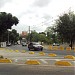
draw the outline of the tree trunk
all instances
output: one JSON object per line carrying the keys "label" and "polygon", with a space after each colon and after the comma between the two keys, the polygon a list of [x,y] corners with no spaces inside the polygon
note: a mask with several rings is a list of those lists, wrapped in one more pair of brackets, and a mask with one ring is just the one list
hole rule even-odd
{"label": "tree trunk", "polygon": [[63,43],[63,38],[61,39],[62,41],[62,45]]}
{"label": "tree trunk", "polygon": [[71,38],[71,45],[70,43],[71,50],[73,45],[73,40]]}

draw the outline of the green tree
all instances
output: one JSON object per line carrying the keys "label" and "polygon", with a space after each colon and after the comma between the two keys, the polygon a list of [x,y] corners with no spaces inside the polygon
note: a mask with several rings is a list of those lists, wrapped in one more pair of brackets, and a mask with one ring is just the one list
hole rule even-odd
{"label": "green tree", "polygon": [[75,40],[75,14],[74,13],[70,11],[69,13],[66,13],[60,16],[59,15],[59,19],[56,21],[56,29],[55,27],[56,32],[58,32],[60,34],[61,38],[62,38],[66,41],[70,43],[71,49]]}
{"label": "green tree", "polygon": [[51,27],[47,27],[45,31],[46,33],[49,32],[51,34],[55,33],[54,32],[53,28],[55,27],[53,26],[49,26]]}
{"label": "green tree", "polygon": [[44,34],[39,34],[40,36],[39,37],[39,41],[41,41],[41,45],[43,41],[44,42],[46,43],[47,42],[46,35]]}
{"label": "green tree", "polygon": [[32,33],[28,34],[27,39],[28,41],[30,37],[30,41],[33,42],[38,42],[38,41],[42,42],[46,42],[47,41],[46,36],[47,35],[43,32],[41,33],[37,33],[36,31],[32,31],[30,32]]}
{"label": "green tree", "polygon": [[46,42],[49,44],[53,44],[51,43],[55,42],[55,37],[57,36],[54,36],[54,32],[53,27],[55,26],[49,26],[51,27],[47,27],[45,31],[48,41]]}
{"label": "green tree", "polygon": [[61,43],[60,35],[55,31],[55,26],[53,25],[54,26],[47,27],[45,31],[47,37],[46,37],[48,41],[47,42],[48,44],[57,43]]}
{"label": "green tree", "polygon": [[17,32],[14,28],[10,33],[9,39],[10,37],[10,39],[13,44],[19,40],[19,33],[17,33]]}
{"label": "green tree", "polygon": [[[13,44],[18,41],[20,37],[19,34],[20,33],[16,33],[18,32],[14,29],[11,30],[13,31],[6,31],[3,36],[3,41],[7,41],[8,43],[8,36],[9,38],[9,42],[13,43]],[[8,35],[9,33],[9,37]]]}
{"label": "green tree", "polygon": [[[39,40],[39,34],[35,31],[31,31],[30,35],[29,33],[26,39],[30,41],[32,42],[33,41],[38,42]],[[31,40],[29,40],[29,39],[30,39]]]}
{"label": "green tree", "polygon": [[3,37],[3,32],[4,34],[7,30],[8,29],[12,29],[10,28],[14,25],[17,25],[19,21],[17,17],[13,16],[12,15],[11,13],[1,12],[0,13],[0,41],[2,41],[1,38],[2,37],[3,39],[2,35]]}

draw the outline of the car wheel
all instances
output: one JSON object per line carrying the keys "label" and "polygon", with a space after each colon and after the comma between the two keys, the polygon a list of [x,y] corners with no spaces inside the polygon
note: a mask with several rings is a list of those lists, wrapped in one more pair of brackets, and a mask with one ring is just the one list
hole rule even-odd
{"label": "car wheel", "polygon": [[41,51],[43,51],[43,48],[41,48]]}
{"label": "car wheel", "polygon": [[33,48],[34,51],[37,51],[35,50],[37,49]]}

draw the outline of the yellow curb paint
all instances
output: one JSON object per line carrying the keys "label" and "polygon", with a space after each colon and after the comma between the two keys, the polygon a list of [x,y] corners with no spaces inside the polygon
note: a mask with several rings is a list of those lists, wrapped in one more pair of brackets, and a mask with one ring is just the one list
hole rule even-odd
{"label": "yellow curb paint", "polygon": [[53,46],[52,50],[53,49],[54,50],[58,50],[58,46]]}
{"label": "yellow curb paint", "polygon": [[48,49],[51,50],[52,50],[52,46],[49,46]]}
{"label": "yellow curb paint", "polygon": [[64,57],[64,58],[71,59],[75,59],[75,56],[71,55],[67,55],[65,56]]}
{"label": "yellow curb paint", "polygon": [[0,59],[0,63],[11,63],[13,62],[9,59]]}
{"label": "yellow curb paint", "polygon": [[59,50],[64,50],[64,48],[65,47],[61,46],[60,45]]}
{"label": "yellow curb paint", "polygon": [[27,51],[23,50],[20,52],[24,53]]}
{"label": "yellow curb paint", "polygon": [[32,51],[30,51],[29,54],[34,54],[34,52]]}
{"label": "yellow curb paint", "polygon": [[48,54],[48,56],[54,57],[58,56],[57,55],[53,53],[49,53],[51,54]]}
{"label": "yellow curb paint", "polygon": [[71,47],[66,47],[67,52],[68,51],[71,51]]}
{"label": "yellow curb paint", "polygon": [[39,52],[40,55],[43,56],[46,54],[43,52]]}
{"label": "yellow curb paint", "polygon": [[15,52],[19,52],[19,50],[15,50]]}
{"label": "yellow curb paint", "polygon": [[70,62],[66,61],[57,61],[56,60],[55,65],[60,66],[72,66],[72,64]]}
{"label": "yellow curb paint", "polygon": [[31,65],[39,65],[41,63],[37,60],[28,60],[24,63],[26,64]]}

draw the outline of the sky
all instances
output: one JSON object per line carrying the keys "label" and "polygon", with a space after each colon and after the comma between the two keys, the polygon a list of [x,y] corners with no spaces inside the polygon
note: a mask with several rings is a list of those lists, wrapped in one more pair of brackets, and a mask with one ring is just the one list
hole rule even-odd
{"label": "sky", "polygon": [[19,22],[16,27],[15,24],[12,28],[12,29],[16,29],[18,33],[21,33],[23,31],[27,31],[29,30],[29,26],[30,26],[30,30],[36,30],[38,32],[42,32],[46,30],[46,28],[53,25],[55,21],[58,17],[60,15],[66,13],[70,10],[75,11],[75,0],[0,0],[0,12],[5,12],[10,13],[14,16],[16,16],[19,20]]}

